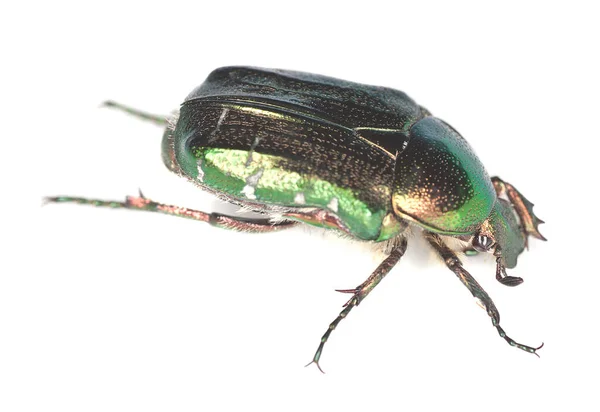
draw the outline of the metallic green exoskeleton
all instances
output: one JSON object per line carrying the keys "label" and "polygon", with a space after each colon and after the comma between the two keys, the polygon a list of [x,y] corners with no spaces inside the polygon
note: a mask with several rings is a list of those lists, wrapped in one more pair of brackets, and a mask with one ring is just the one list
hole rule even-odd
{"label": "metallic green exoskeleton", "polygon": [[466,251],[491,252],[496,257],[496,278],[505,285],[516,286],[523,279],[507,275],[505,269],[515,267],[518,255],[525,249],[529,235],[545,240],[537,229],[541,221],[532,212],[533,205],[511,185],[496,177],[490,177],[466,140],[448,124],[432,115],[402,92],[387,88],[364,85],[307,73],[246,67],[224,67],[216,70],[185,99],[178,114],[172,117],[150,115],[112,102],[106,104],[167,126],[162,145],[163,161],[169,169],[223,199],[265,215],[259,220],[205,212],[154,202],[141,195],[119,202],[71,197],[54,197],[47,200],[154,211],[205,221],[217,226],[251,232],[268,232],[291,227],[300,222],[338,230],[361,240],[387,243],[388,256],[364,283],[355,288],[339,291],[353,294],[339,316],[330,324],[311,363],[318,364],[324,345],[333,329],[383,278],[401,258],[407,246],[405,231],[409,225],[420,227],[427,241],[485,308],[501,336],[511,345],[532,353],[539,349],[517,343],[507,336],[499,324],[499,313],[489,296],[463,267],[456,253],[444,242],[444,237],[454,237],[464,242]]}

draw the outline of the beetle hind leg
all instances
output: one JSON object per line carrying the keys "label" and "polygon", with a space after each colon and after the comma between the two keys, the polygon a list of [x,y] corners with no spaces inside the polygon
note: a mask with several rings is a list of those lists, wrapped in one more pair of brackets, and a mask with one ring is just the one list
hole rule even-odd
{"label": "beetle hind leg", "polygon": [[54,197],[48,197],[44,199],[44,203],[74,203],[99,207],[116,208],[122,208],[154,212],[201,221],[211,224],[212,226],[244,232],[255,233],[271,232],[293,227],[299,222],[285,220],[278,222],[273,222],[268,218],[251,218],[237,217],[216,213],[209,213],[178,206],[159,203],[146,198],[140,191],[138,196],[127,196],[125,201],[110,201],[77,197],[60,196]]}
{"label": "beetle hind leg", "polygon": [[360,285],[354,289],[342,290],[338,290],[339,292],[352,294],[352,296],[344,306],[344,308],[329,326],[327,330],[322,337],[319,346],[312,359],[306,366],[315,363],[320,371],[324,373],[320,366],[319,361],[323,351],[324,346],[332,332],[337,326],[349,313],[354,307],[358,306],[363,299],[373,290],[398,262],[405,252],[407,247],[407,240],[403,236],[396,245],[391,250],[389,254],[368,278]]}
{"label": "beetle hind leg", "polygon": [[539,357],[539,355],[535,352],[543,347],[543,343],[538,347],[533,347],[521,344],[510,338],[500,326],[500,315],[493,301],[485,291],[471,275],[463,268],[462,263],[455,253],[447,246],[439,235],[427,231],[424,235],[429,244],[434,248],[449,269],[456,274],[456,275],[483,307],[491,318],[493,326],[497,329],[499,335],[511,345],[527,352],[532,353]]}

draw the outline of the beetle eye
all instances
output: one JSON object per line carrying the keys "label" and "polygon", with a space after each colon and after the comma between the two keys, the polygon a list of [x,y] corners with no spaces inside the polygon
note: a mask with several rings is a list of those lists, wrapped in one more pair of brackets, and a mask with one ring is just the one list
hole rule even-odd
{"label": "beetle eye", "polygon": [[473,238],[472,244],[473,248],[480,252],[487,252],[494,245],[494,241],[491,237],[483,235],[478,235]]}

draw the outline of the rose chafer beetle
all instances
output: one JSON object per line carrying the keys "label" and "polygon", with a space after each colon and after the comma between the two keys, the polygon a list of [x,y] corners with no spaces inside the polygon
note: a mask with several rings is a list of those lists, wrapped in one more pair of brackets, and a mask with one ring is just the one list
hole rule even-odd
{"label": "rose chafer beetle", "polygon": [[152,211],[203,221],[219,227],[248,232],[274,232],[302,223],[339,231],[359,240],[385,243],[387,256],[369,277],[356,288],[338,291],[352,295],[338,317],[329,325],[311,362],[318,365],[325,344],[334,329],[373,289],[398,262],[407,248],[406,230],[411,225],[421,228],[425,239],[486,310],[499,334],[511,345],[536,355],[537,348],[518,343],[506,335],[499,323],[499,313],[490,297],[464,268],[457,254],[444,240],[449,237],[464,241],[465,251],[493,253],[496,261],[496,279],[505,285],[516,286],[522,282],[521,278],[507,275],[506,268],[515,268],[519,254],[527,247],[528,235],[545,241],[537,228],[542,221],[533,214],[533,205],[513,186],[497,177],[490,177],[466,140],[448,124],[432,115],[401,91],[355,83],[308,73],[247,67],[225,67],[214,70],[202,84],[190,93],[175,116],[154,116],[110,101],[105,104],[166,126],[162,144],[162,159],[169,169],[222,199],[262,214],[264,218],[245,218],[205,212],[156,202],[139,195],[122,202],[62,196],[47,198],[51,202],[72,202],[97,206]]}

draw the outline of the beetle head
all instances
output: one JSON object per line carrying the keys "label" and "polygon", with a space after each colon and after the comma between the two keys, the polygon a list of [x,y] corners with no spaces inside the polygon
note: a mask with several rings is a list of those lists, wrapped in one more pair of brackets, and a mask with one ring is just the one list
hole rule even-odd
{"label": "beetle head", "polygon": [[489,252],[500,258],[498,262],[507,268],[515,268],[518,256],[525,248],[526,238],[516,214],[509,202],[501,198],[498,198],[489,217],[483,223],[478,231],[473,237],[471,243],[474,249],[481,252]]}

